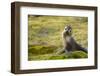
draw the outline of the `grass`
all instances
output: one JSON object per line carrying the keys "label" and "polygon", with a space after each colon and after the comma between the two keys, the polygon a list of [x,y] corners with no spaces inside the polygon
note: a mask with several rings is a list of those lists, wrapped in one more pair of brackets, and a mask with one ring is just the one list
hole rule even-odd
{"label": "grass", "polygon": [[53,60],[62,59],[66,59],[75,58],[73,59],[80,58],[87,58],[87,54],[83,52],[79,51],[75,51],[70,54],[71,55],[67,54],[57,54],[57,52],[61,51],[63,47],[62,38],[62,32],[65,26],[68,24],[72,25],[73,32],[73,36],[77,42],[81,44],[82,46],[87,48],[88,43],[87,42],[88,37],[87,36],[87,23],[88,25],[87,17],[77,17],[61,16],[35,16],[29,15],[28,18],[28,60]]}

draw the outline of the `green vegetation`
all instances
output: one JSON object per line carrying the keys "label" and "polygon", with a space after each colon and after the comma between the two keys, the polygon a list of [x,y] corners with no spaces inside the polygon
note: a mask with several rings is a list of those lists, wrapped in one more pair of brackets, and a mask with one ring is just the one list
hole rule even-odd
{"label": "green vegetation", "polygon": [[69,54],[58,54],[57,52],[61,51],[63,47],[62,38],[62,31],[63,31],[65,26],[69,24],[72,25],[73,32],[73,36],[77,42],[81,44],[83,47],[87,47],[88,43],[87,42],[88,37],[87,36],[87,23],[88,25],[87,17],[77,17],[61,16],[35,16],[29,15],[28,18],[28,60],[50,60],[63,59],[76,58],[74,59],[79,58],[87,58],[87,54],[83,52],[77,51],[75,51]]}

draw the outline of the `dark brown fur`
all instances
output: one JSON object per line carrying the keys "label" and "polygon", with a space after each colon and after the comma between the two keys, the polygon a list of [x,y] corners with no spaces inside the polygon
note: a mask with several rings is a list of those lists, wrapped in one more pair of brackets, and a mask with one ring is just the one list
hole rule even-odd
{"label": "dark brown fur", "polygon": [[77,43],[72,36],[72,29],[70,25],[68,26],[66,26],[62,34],[63,36],[64,50],[64,51],[68,53],[69,52],[75,51],[76,50],[83,51],[87,53],[87,49],[82,47],[82,46]]}

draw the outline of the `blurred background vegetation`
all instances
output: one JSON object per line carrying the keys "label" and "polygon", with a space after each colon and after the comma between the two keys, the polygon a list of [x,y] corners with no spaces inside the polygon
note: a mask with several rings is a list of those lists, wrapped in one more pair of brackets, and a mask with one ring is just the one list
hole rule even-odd
{"label": "blurred background vegetation", "polygon": [[80,58],[87,58],[87,54],[83,52],[79,51],[75,50],[77,51],[70,53],[72,54],[68,54],[62,53],[64,54],[58,54],[57,52],[61,51],[63,48],[62,32],[63,32],[65,26],[69,24],[72,25],[73,35],[74,38],[77,42],[78,43],[82,45],[82,46],[87,48],[88,47],[88,43],[87,39],[88,39],[87,35],[88,23],[88,18],[86,17],[76,17],[72,16],[74,17],[68,16],[50,16],[34,15],[28,15],[28,58],[29,62],[31,60],[51,60],[62,59],[66,59],[75,58],[73,59]]}

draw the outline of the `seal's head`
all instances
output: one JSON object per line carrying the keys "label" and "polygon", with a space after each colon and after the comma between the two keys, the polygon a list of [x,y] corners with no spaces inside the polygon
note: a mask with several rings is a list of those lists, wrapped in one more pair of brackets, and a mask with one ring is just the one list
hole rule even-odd
{"label": "seal's head", "polygon": [[72,29],[71,25],[67,25],[64,29],[64,30],[66,34],[67,35],[71,35],[72,33]]}

